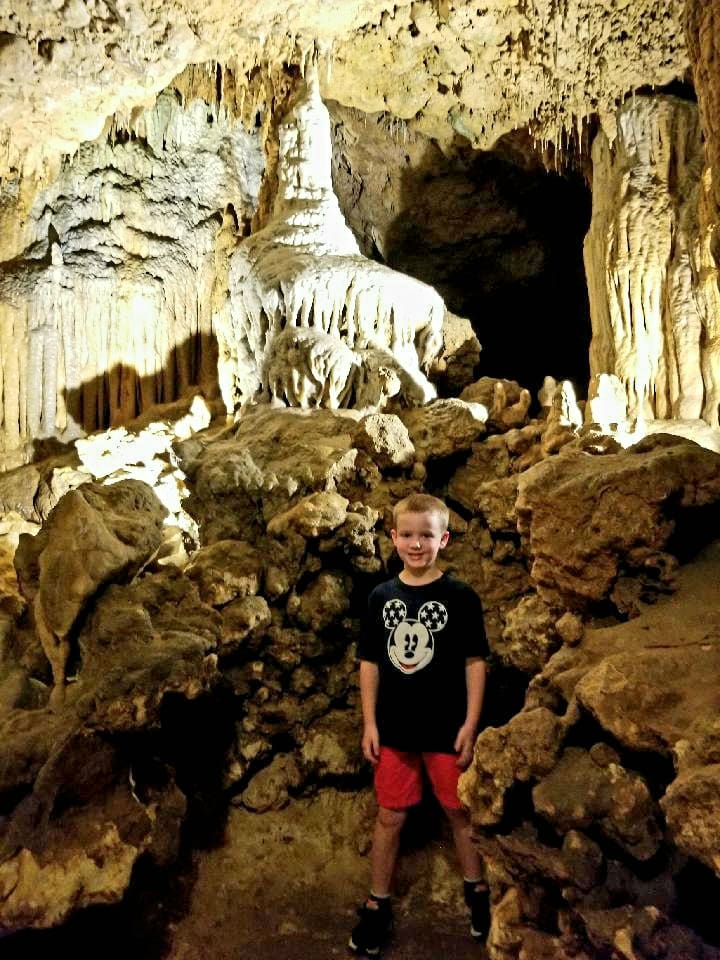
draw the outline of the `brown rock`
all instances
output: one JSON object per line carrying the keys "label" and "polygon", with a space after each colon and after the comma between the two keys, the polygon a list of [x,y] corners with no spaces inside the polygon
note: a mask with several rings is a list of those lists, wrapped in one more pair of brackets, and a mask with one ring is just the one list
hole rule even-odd
{"label": "brown rock", "polygon": [[683,508],[703,506],[720,500],[720,456],[681,439],[655,437],[624,452],[600,457],[574,452],[540,463],[520,476],[517,501],[518,525],[533,561],[531,574],[543,599],[579,609],[608,597],[622,566],[636,571],[664,549],[672,533],[683,526]]}
{"label": "brown rock", "polygon": [[294,597],[288,603],[288,613],[295,618],[300,625],[317,633],[339,620],[348,609],[351,584],[349,578],[343,574],[327,571],[320,574],[301,594]]}
{"label": "brown rock", "polygon": [[220,616],[200,600],[195,585],[175,568],[165,568],[159,573],[146,576],[128,586],[112,585],[103,595],[78,638],[82,660],[77,682],[69,687],[67,699],[75,712],[98,729],[117,730],[136,730],[158,722],[161,702],[167,693],[173,692],[191,699],[210,688],[219,679],[215,653],[220,637]]}
{"label": "brown rock", "polygon": [[254,637],[270,624],[272,619],[270,609],[265,599],[259,596],[248,596],[232,602],[222,609],[221,646],[219,652],[224,654],[236,651],[248,637]]}
{"label": "brown rock", "polygon": [[243,805],[248,809],[256,813],[262,813],[271,810],[278,810],[285,806],[289,799],[289,790],[299,787],[303,778],[296,757],[292,754],[277,754],[270,764],[254,776],[242,794],[241,799]]}
{"label": "brown rock", "polygon": [[470,449],[474,441],[481,435],[485,433],[486,409],[479,404],[469,403],[458,399],[434,400],[424,407],[402,411],[400,416],[407,429],[416,451],[417,459],[422,462],[451,455],[461,451]]}
{"label": "brown rock", "polygon": [[709,866],[716,874],[720,874],[720,763],[690,769],[681,773],[669,787],[660,802],[671,837],[679,849]]}
{"label": "brown rock", "polygon": [[284,537],[288,531],[295,531],[306,538],[314,538],[325,536],[333,531],[344,522],[348,505],[348,499],[333,491],[322,491],[305,497],[287,511],[275,515],[268,524],[267,531],[271,536]]}
{"label": "brown rock", "polygon": [[473,444],[472,453],[467,462],[455,472],[448,486],[448,496],[469,511],[475,511],[477,507],[477,495],[481,484],[507,477],[510,472],[510,458],[507,447],[501,436],[495,435],[480,443]]}
{"label": "brown rock", "polygon": [[316,777],[355,775],[362,769],[364,761],[360,747],[360,735],[362,724],[360,713],[353,710],[335,710],[312,725],[303,738],[300,753],[304,769]]}
{"label": "brown rock", "polygon": [[369,454],[380,468],[409,466],[414,462],[415,451],[406,427],[397,416],[390,414],[372,414],[362,419],[353,438],[355,445]]}
{"label": "brown rock", "polygon": [[506,662],[518,669],[531,674],[539,672],[561,642],[555,627],[555,612],[539,597],[535,594],[522,598],[516,606],[506,612],[502,639],[494,644],[494,651]]}
{"label": "brown rock", "polygon": [[187,574],[198,586],[198,590],[203,601],[217,607],[222,606],[236,599],[257,594],[261,587],[263,572],[263,556],[249,544],[241,541],[227,540],[217,542],[198,551],[187,570]]}
{"label": "brown rock", "polygon": [[112,581],[133,576],[159,546],[162,540],[162,520],[167,513],[151,489],[140,481],[129,480],[108,486],[90,483],[70,492],[57,504],[37,537],[21,536],[15,561],[22,592],[34,601],[35,626],[51,665],[57,690],[62,690],[69,647],[67,637],[83,608],[102,586]]}
{"label": "brown rock", "polygon": [[533,801],[536,810],[563,833],[572,830],[586,830],[595,824],[608,837],[638,860],[648,860],[658,851],[661,839],[655,806],[645,783],[639,776],[625,770],[617,764],[598,766],[587,751],[577,748],[570,748],[564,751],[554,769],[533,787]]}
{"label": "brown rock", "polygon": [[505,793],[515,780],[525,781],[548,773],[555,765],[565,732],[563,722],[548,710],[540,707],[518,713],[505,727],[484,729],[476,742],[472,765],[460,778],[459,795],[463,803],[471,812],[473,823],[478,826],[495,824],[501,820],[504,810]]}

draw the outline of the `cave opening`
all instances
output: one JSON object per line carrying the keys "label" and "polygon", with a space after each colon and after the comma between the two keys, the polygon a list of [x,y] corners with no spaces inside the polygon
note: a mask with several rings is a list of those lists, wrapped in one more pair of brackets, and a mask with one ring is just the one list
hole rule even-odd
{"label": "cave opening", "polygon": [[[589,380],[590,319],[587,286],[583,260],[583,244],[591,218],[591,194],[584,169],[586,149],[581,153],[572,142],[562,160],[543,157],[528,132],[518,130],[501,138],[490,151],[477,151],[463,141],[444,154],[431,142],[402,154],[402,143],[387,152],[387,180],[399,178],[390,207],[396,213],[384,228],[377,200],[373,224],[371,202],[363,197],[357,178],[371,188],[379,174],[369,169],[374,149],[368,144],[363,154],[354,153],[336,131],[336,144],[346,151],[344,172],[341,160],[335,163],[335,180],[344,214],[365,245],[367,254],[438,289],[450,311],[470,319],[483,349],[476,375],[516,380],[536,394],[546,375],[573,381],[582,395]],[[347,187],[355,175],[355,191]]]}

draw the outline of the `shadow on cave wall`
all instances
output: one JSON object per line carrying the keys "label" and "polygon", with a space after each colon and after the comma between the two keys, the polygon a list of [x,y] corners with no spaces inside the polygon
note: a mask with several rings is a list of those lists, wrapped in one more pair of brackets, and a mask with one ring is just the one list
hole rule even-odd
{"label": "shadow on cave wall", "polygon": [[[79,387],[63,390],[62,396],[69,418],[87,433],[123,426],[145,415],[159,405],[172,403],[194,391],[198,391],[217,408],[212,414],[219,413],[221,404],[218,375],[218,344],[214,333],[203,333],[192,336],[176,345],[159,371],[143,375],[132,364],[117,364],[82,383]],[[31,462],[37,462],[65,450],[65,444],[55,436],[33,438]]]}
{"label": "shadow on cave wall", "polygon": [[589,378],[590,317],[583,259],[583,241],[590,224],[591,194],[582,176],[569,168],[563,175],[545,170],[528,135],[518,132],[502,138],[491,152],[478,152],[465,147],[440,170],[429,174],[407,168],[402,174],[402,211],[388,230],[385,254],[388,265],[433,285],[443,296],[449,309],[470,319],[483,348],[478,374],[518,380],[535,394],[545,375],[574,380],[583,395]]}

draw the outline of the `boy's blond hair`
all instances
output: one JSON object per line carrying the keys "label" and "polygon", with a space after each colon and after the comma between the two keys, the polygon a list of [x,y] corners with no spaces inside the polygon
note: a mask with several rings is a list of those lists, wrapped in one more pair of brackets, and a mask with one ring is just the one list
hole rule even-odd
{"label": "boy's blond hair", "polygon": [[410,513],[421,513],[430,512],[436,514],[440,520],[443,532],[448,529],[449,519],[449,510],[445,503],[437,497],[423,493],[414,493],[397,502],[393,509],[393,527],[397,528],[399,515]]}

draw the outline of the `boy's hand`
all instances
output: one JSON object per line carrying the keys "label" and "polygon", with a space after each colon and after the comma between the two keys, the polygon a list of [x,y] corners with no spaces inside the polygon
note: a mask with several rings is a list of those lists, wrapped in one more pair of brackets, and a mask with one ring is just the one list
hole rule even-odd
{"label": "boy's hand", "polygon": [[377,726],[373,725],[365,725],[362,740],[362,751],[364,756],[371,764],[376,765],[379,760],[379,752],[380,748],[379,737]]}
{"label": "boy's hand", "polygon": [[473,750],[476,738],[476,730],[474,726],[469,726],[466,724],[461,727],[456,738],[454,745],[454,749],[458,754],[456,761],[456,765],[462,770],[466,769],[472,760]]}

